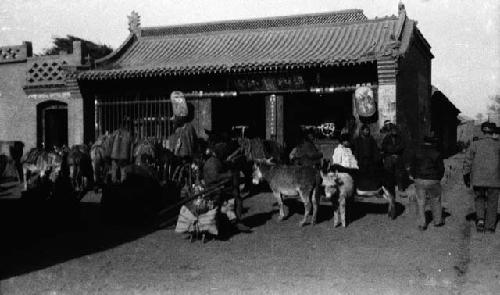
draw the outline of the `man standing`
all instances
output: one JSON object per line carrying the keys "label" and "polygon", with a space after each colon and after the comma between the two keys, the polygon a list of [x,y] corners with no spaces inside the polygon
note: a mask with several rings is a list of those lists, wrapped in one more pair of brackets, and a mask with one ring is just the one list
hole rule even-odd
{"label": "man standing", "polygon": [[464,177],[464,181],[467,187],[472,187],[475,194],[476,228],[479,233],[485,230],[494,234],[497,216],[498,202],[500,187],[500,141],[493,136],[496,129],[496,125],[490,122],[486,122],[481,125],[481,129],[486,137],[473,142],[466,155],[463,168]]}
{"label": "man standing", "polygon": [[373,191],[380,188],[380,178],[378,177],[380,170],[380,157],[378,147],[376,141],[370,133],[370,129],[368,125],[362,125],[360,129],[360,136],[355,139],[353,148],[354,155],[358,162],[359,168],[357,183],[357,187],[362,191]]}
{"label": "man standing", "polygon": [[425,212],[426,203],[429,201],[431,206],[434,226],[437,227],[444,225],[442,214],[441,197],[441,186],[440,182],[444,174],[445,169],[443,160],[441,154],[437,149],[437,139],[429,136],[425,136],[423,144],[416,150],[412,156],[410,164],[410,174],[415,180],[415,184],[417,196],[418,214],[418,228],[424,231],[427,227]]}
{"label": "man standing", "polygon": [[383,161],[384,171],[384,185],[386,189],[388,189],[391,194],[395,195],[395,186],[398,185],[400,190],[402,187],[400,177],[403,170],[403,164],[401,159],[404,149],[404,145],[403,141],[401,137],[398,133],[397,127],[392,123],[387,123],[388,134],[384,138],[382,144]]}

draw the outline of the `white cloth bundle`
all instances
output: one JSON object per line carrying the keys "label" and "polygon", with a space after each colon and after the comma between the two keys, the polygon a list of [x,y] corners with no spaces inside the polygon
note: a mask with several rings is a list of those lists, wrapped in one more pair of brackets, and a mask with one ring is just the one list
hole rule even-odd
{"label": "white cloth bundle", "polygon": [[341,144],[339,144],[335,149],[332,157],[333,163],[342,166],[346,168],[355,169],[359,169],[357,161],[354,156],[351,149],[347,147],[345,147]]}
{"label": "white cloth bundle", "polygon": [[215,208],[205,213],[195,216],[186,206],[182,206],[180,212],[177,223],[176,227],[175,232],[179,233],[194,232],[209,232],[210,234],[217,235],[218,231],[216,221],[216,217],[217,209]]}

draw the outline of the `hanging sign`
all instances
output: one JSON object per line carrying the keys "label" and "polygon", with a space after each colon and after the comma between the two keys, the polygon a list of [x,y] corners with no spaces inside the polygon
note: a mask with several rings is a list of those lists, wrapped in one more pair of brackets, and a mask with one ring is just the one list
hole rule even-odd
{"label": "hanging sign", "polygon": [[186,101],[183,93],[179,91],[173,91],[170,96],[171,101],[173,106],[173,115],[179,117],[183,117],[188,115],[188,109]]}
{"label": "hanging sign", "polygon": [[375,114],[377,108],[374,97],[373,92],[371,88],[366,86],[361,86],[363,87],[358,87],[355,91],[354,95],[357,109],[359,116],[365,117],[369,117]]}
{"label": "hanging sign", "polygon": [[392,85],[379,85],[378,90],[378,111],[380,128],[382,128],[385,121],[389,121],[395,123],[396,121],[396,89],[395,85],[391,84]]}

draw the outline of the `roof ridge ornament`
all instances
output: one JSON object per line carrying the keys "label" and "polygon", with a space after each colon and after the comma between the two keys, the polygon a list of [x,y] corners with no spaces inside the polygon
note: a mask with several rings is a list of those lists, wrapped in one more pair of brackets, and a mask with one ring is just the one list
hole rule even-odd
{"label": "roof ridge ornament", "polygon": [[403,2],[401,1],[399,1],[398,6],[398,15],[401,15],[402,13],[406,13],[405,6]]}
{"label": "roof ridge ornament", "polygon": [[398,6],[398,20],[397,25],[395,29],[394,39],[396,40],[400,40],[402,35],[403,28],[407,18],[407,14],[405,8],[405,6],[402,1],[399,1]]}
{"label": "roof ridge ornament", "polygon": [[137,35],[135,36],[140,36],[141,27],[140,18],[139,14],[135,11],[132,11],[130,16],[127,16],[128,20],[128,28],[130,32],[131,33]]}

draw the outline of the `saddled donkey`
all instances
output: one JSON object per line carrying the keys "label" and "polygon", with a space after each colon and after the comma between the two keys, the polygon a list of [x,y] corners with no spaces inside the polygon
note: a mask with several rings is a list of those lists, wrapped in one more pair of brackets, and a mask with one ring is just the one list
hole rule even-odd
{"label": "saddled donkey", "polygon": [[244,175],[245,182],[245,186],[247,189],[251,187],[252,183],[252,176],[254,163],[270,158],[274,159],[277,163],[283,163],[283,149],[281,145],[275,141],[270,140],[266,140],[256,137],[249,138],[245,137],[241,137],[236,140],[229,137],[228,134],[214,132],[206,130],[205,132],[209,135],[208,141],[208,145],[213,146],[217,144],[224,144],[226,151],[223,156],[223,160],[230,165],[233,170],[240,172]]}
{"label": "saddled donkey", "polygon": [[113,142],[113,138],[114,137],[107,133],[98,137],[95,143],[91,146],[90,154],[93,170],[94,179],[94,183],[98,186],[105,184],[111,169],[111,154]]}
{"label": "saddled donkey", "polygon": [[43,178],[47,177],[53,184],[59,175],[62,166],[63,158],[60,154],[53,152],[48,152],[42,149],[32,148],[25,156],[22,160],[24,185],[24,190],[28,190],[28,184],[31,180],[33,173],[36,177]]}
{"label": "saddled donkey", "polygon": [[94,180],[94,174],[91,157],[89,150],[87,146],[82,144],[83,145],[74,145],[66,154],[66,158],[69,169],[69,176],[71,180],[72,185],[75,191],[80,192],[84,192],[89,189],[92,184]]}

